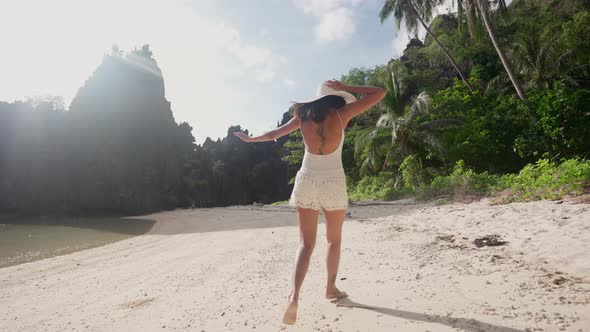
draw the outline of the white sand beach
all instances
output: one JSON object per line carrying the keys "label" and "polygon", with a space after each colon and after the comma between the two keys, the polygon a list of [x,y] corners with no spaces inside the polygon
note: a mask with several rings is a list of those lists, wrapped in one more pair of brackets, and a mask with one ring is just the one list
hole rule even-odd
{"label": "white sand beach", "polygon": [[[295,210],[282,206],[213,208],[165,212],[140,217],[158,221],[150,233],[101,247],[0,269],[0,331],[7,331],[425,331],[590,331],[590,205],[545,201],[491,206],[488,201],[438,206],[403,200],[352,206],[344,227],[343,250],[337,286],[351,295],[349,299],[336,304],[324,300],[325,273],[324,221],[319,225],[318,242],[302,291],[298,320],[294,327],[280,324],[286,304],[293,261],[298,242]],[[497,233],[507,245],[478,248],[473,242],[476,238]]]}

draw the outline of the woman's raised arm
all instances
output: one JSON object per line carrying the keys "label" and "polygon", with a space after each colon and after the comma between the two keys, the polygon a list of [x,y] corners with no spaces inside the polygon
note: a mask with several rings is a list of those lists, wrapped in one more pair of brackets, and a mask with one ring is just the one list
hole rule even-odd
{"label": "woman's raised arm", "polygon": [[331,80],[326,82],[327,86],[335,90],[356,93],[365,95],[361,99],[346,105],[341,109],[340,114],[343,119],[346,123],[355,116],[364,112],[381,101],[386,96],[386,90],[382,88],[369,86],[364,86],[346,85],[336,80]]}
{"label": "woman's raised arm", "polygon": [[300,128],[300,120],[294,117],[283,125],[262,135],[251,137],[242,132],[234,132],[234,135],[246,142],[262,142],[275,140],[292,132]]}

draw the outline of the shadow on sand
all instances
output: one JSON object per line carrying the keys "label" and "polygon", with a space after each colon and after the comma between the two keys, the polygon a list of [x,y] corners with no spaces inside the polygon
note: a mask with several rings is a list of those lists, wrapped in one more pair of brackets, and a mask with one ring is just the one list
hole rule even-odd
{"label": "shadow on sand", "polygon": [[473,319],[459,318],[448,316],[432,315],[381,307],[367,305],[355,302],[348,298],[334,301],[331,303],[335,303],[338,307],[357,308],[373,311],[385,315],[411,320],[440,324],[465,331],[472,332],[479,332],[483,331],[488,332],[523,332],[525,331],[512,328],[490,324]]}

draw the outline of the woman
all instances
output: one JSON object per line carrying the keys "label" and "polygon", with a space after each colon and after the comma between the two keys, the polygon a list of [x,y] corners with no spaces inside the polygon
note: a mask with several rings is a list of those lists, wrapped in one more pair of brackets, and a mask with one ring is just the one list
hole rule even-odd
{"label": "woman", "polygon": [[[319,209],[323,210],[326,221],[326,229],[328,246],[327,261],[327,283],[325,295],[327,299],[340,299],[348,295],[340,290],[335,285],[339,265],[341,245],[341,233],[345,212],[348,206],[348,199],[346,189],[346,179],[342,165],[341,155],[344,139],[344,130],[350,120],[378,103],[385,95],[385,89],[374,87],[345,85],[336,80],[325,81],[319,88],[315,98],[293,104],[293,118],[281,127],[256,137],[250,137],[241,132],[233,133],[245,142],[261,142],[274,140],[300,128],[305,146],[304,157],[301,168],[297,174],[294,187],[289,204],[297,208],[300,237],[300,245],[297,253],[292,282],[292,288],[287,309],[284,315],[283,322],[287,324],[294,324],[296,320],[298,303],[301,286],[307,271],[316,240]],[[365,97],[358,101],[350,92],[361,94]]]}

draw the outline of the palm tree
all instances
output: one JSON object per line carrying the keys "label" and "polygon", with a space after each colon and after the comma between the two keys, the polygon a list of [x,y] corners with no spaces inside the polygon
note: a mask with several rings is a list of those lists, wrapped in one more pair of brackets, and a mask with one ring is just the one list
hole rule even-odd
{"label": "palm tree", "polygon": [[[459,15],[465,14],[469,31],[473,35],[475,20],[478,18],[482,20],[494,47],[501,61],[510,80],[520,99],[526,102],[527,99],[523,89],[515,74],[509,61],[504,52],[500,47],[499,43],[489,19],[490,6],[491,2],[488,0],[457,0],[458,11]],[[506,4],[504,0],[492,1],[497,4],[500,10],[506,10]]]}
{"label": "palm tree", "polygon": [[379,119],[375,127],[364,130],[357,138],[355,145],[355,157],[367,152],[360,169],[360,174],[365,174],[370,170],[376,170],[383,159],[382,170],[387,166],[392,154],[395,152],[400,161],[411,154],[415,153],[420,147],[425,146],[442,153],[442,142],[439,135],[441,131],[457,125],[462,122],[456,119],[443,119],[428,121],[417,121],[418,116],[427,114],[430,110],[431,98],[424,92],[420,93],[413,101],[405,115],[406,106],[402,98],[401,85],[392,71],[387,83],[387,94],[381,106],[385,108],[385,112]]}
{"label": "palm tree", "polygon": [[[364,160],[360,170],[362,174],[369,169],[376,169],[377,161],[381,159],[382,155],[386,154],[382,169],[386,166],[388,162],[391,150],[389,147],[394,145],[395,137],[393,134],[389,135],[383,127],[378,126],[375,128],[370,128],[362,132],[357,139],[355,146],[355,156],[359,156],[363,151],[367,150],[367,156]],[[387,79],[386,84],[387,93],[382,102],[376,106],[384,113],[378,120],[376,124],[379,124],[384,115],[388,114],[392,117],[404,115],[405,105],[402,95],[402,89],[401,80],[395,78],[401,74],[400,67],[393,67],[397,74],[392,71]],[[388,143],[390,135],[392,140]]]}
{"label": "palm tree", "polygon": [[535,24],[526,24],[515,37],[513,45],[512,57],[520,74],[528,80],[524,83],[526,87],[543,88],[548,88],[553,81],[562,79],[572,85],[576,85],[579,83],[570,75],[574,72],[588,66],[588,64],[576,64],[572,59],[574,56],[574,50],[570,49],[563,50],[558,47],[558,41],[554,36],[547,39],[542,38],[542,28]]}
{"label": "palm tree", "polygon": [[386,0],[379,14],[382,23],[389,17],[393,15],[396,21],[397,28],[400,29],[402,19],[405,19],[406,29],[413,33],[417,33],[419,23],[423,27],[441,49],[466,85],[471,93],[475,93],[463,72],[459,68],[455,60],[432,32],[425,21],[432,19],[433,8],[438,4],[444,2],[440,0]]}

